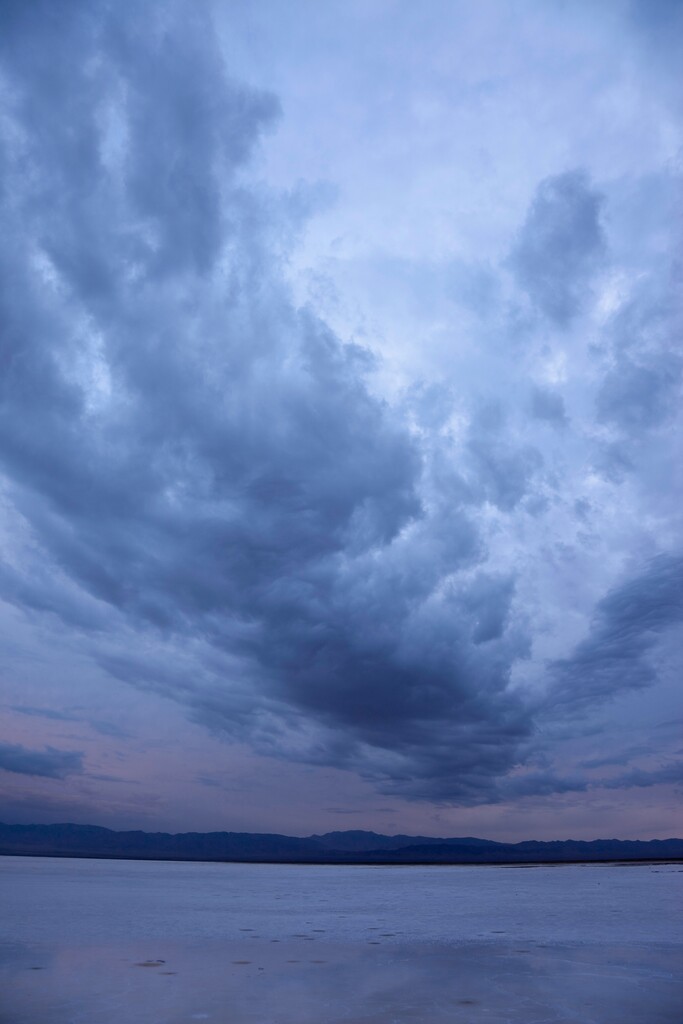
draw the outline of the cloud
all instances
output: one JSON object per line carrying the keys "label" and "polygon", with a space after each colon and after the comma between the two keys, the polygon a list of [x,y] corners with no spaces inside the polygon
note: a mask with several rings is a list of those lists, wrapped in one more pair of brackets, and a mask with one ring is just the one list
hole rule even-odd
{"label": "cloud", "polygon": [[[650,503],[658,504],[677,499],[676,463],[681,433],[681,383],[683,379],[683,361],[678,350],[683,318],[681,299],[681,271],[674,256],[659,243],[655,254],[639,271],[633,283],[606,321],[597,351],[602,371],[595,394],[596,446],[593,465],[604,478],[617,485],[627,480],[648,488]],[[671,249],[675,248],[675,230],[670,229],[677,214],[669,193],[681,186],[665,177],[653,187],[650,182],[645,195],[653,194],[670,205],[668,221],[656,217],[657,235],[665,237],[671,232]],[[643,225],[642,236],[647,241],[647,234]]]}
{"label": "cloud", "polygon": [[555,682],[548,701],[554,712],[561,706],[567,710],[579,710],[612,697],[624,690],[644,688],[656,679],[656,671],[648,656],[652,652],[658,637],[683,620],[683,558],[671,555],[660,555],[651,561],[644,572],[615,588],[598,603],[590,632],[587,638],[580,642],[569,657],[555,661],[549,668]]}
{"label": "cloud", "polygon": [[609,442],[598,446],[594,462],[595,469],[613,484],[617,485],[623,482],[627,475],[634,472],[636,468],[629,446],[622,442]]}
{"label": "cloud", "polygon": [[682,49],[680,40],[683,32],[683,14],[678,0],[633,0],[629,6],[629,13],[633,21],[637,39],[642,48],[642,54],[649,73],[656,75],[663,79],[669,92],[673,109],[679,115],[681,111],[681,99],[676,72],[680,62]]}
{"label": "cloud", "polygon": [[607,766],[618,765],[625,765],[635,757],[646,755],[650,752],[648,747],[644,745],[630,747],[630,748],[601,756],[583,760],[581,763],[581,768],[593,769]]}
{"label": "cloud", "polygon": [[11,710],[21,714],[33,717],[43,717],[51,720],[64,721],[80,721],[79,717],[74,715],[48,708],[39,708],[27,706],[20,706],[12,705]]}
{"label": "cloud", "polygon": [[330,807],[326,807],[325,812],[341,815],[352,815],[367,814],[369,812],[373,814],[379,814],[396,813],[396,808],[388,807],[354,808]]}
{"label": "cloud", "polygon": [[650,357],[647,363],[636,362],[627,357],[621,358],[615,367],[605,377],[597,397],[597,410],[599,420],[616,426],[629,433],[637,433],[663,424],[677,411],[682,368],[681,359],[667,351]]}
{"label": "cloud", "polygon": [[[683,783],[683,761],[667,763],[656,769],[650,770],[635,768],[612,778],[591,778],[579,773],[563,776],[550,771],[532,771],[510,776],[502,781],[492,798],[492,802],[575,793],[585,793],[589,791],[602,789],[613,790],[640,788]],[[622,763],[606,759],[602,764]]]}
{"label": "cloud", "polygon": [[76,722],[85,722],[93,729],[101,735],[119,738],[129,738],[131,734],[114,723],[107,721],[90,719],[84,716],[63,712],[48,708],[40,708],[25,706],[12,705],[10,710],[32,717],[40,717],[50,720]]}
{"label": "cloud", "polygon": [[469,482],[472,499],[479,502],[488,501],[503,511],[511,511],[521,500],[530,488],[533,479],[543,462],[541,454],[534,446],[512,443],[506,436],[506,423],[504,410],[499,403],[490,403],[477,410],[470,425],[467,448],[473,472]]}
{"label": "cloud", "polygon": [[71,774],[83,772],[83,754],[75,751],[61,751],[49,746],[43,751],[32,750],[23,746],[9,743],[0,743],[0,769],[9,772],[25,775],[57,779],[62,779]]}
{"label": "cloud", "polygon": [[585,172],[576,170],[546,178],[538,187],[533,201],[510,257],[510,266],[518,283],[541,312],[550,320],[561,327],[567,326],[583,307],[591,279],[599,265],[605,246],[603,231],[600,221],[602,197],[592,188]]}
{"label": "cloud", "polygon": [[532,416],[539,420],[545,421],[559,428],[565,427],[568,422],[563,396],[556,392],[546,388],[536,387],[532,389],[530,400],[530,411]]}
{"label": "cloud", "polygon": [[624,773],[616,778],[599,782],[600,786],[610,789],[635,788],[648,788],[656,785],[683,784],[683,761],[670,762],[654,770],[648,770],[636,768]]}
{"label": "cloud", "polygon": [[[257,180],[254,161],[280,114],[276,98],[227,78],[208,8],[191,3],[147,4],[143,12],[97,1],[84,5],[10,4],[1,45],[5,137],[0,258],[0,357],[0,452],[9,545],[0,578],[3,597],[34,615],[54,615],[110,678],[172,698],[208,730],[267,755],[354,771],[384,792],[412,799],[473,804],[584,784],[532,773],[499,781],[524,759],[534,738],[539,703],[550,716],[653,681],[648,655],[670,612],[652,611],[674,598],[668,555],[600,603],[590,635],[547,673],[550,697],[531,701],[511,682],[532,649],[532,624],[524,606],[535,561],[518,547],[532,509],[540,519],[551,507],[545,492],[575,479],[551,446],[560,444],[567,419],[560,390],[536,387],[521,417],[496,398],[478,398],[493,377],[486,355],[456,397],[450,387],[419,382],[395,405],[378,397],[375,359],[365,347],[348,341],[292,296],[286,267],[307,207],[305,185],[294,194],[276,193]],[[572,321],[585,308],[606,248],[601,221],[602,198],[585,173],[574,170],[542,180],[508,260],[516,285],[537,310],[540,329],[568,337]],[[597,403],[603,424],[635,427],[653,424],[669,400],[673,365],[614,342],[633,373],[603,377]],[[487,322],[480,330],[515,332],[504,309],[505,282],[484,265],[449,263],[441,287]],[[125,737],[117,726],[98,718],[89,723],[104,736]],[[534,379],[522,365],[522,406]],[[495,385],[508,403],[512,389],[506,378]]]}
{"label": "cloud", "polygon": [[281,263],[297,232],[301,205],[249,181],[244,171],[279,109],[275,99],[226,79],[205,8],[171,4],[123,12],[95,2],[87,7],[16,7],[1,48],[7,91],[2,314],[5,375],[0,396],[0,458],[16,518],[30,539],[3,577],[4,594],[26,608],[54,613],[84,636],[97,662],[118,679],[174,697],[208,728],[270,754],[358,771],[388,793],[471,801],[513,763],[532,727],[528,712],[508,687],[511,665],[528,651],[528,636],[511,614],[513,576],[472,571],[487,556],[471,511],[485,501],[507,511],[520,502],[540,461],[532,447],[518,447],[478,418],[470,431],[468,479],[457,500],[438,485],[440,440],[429,447],[365,383],[373,358],[359,345],[345,343],[309,309],[294,306]]}
{"label": "cloud", "polygon": [[590,786],[585,778],[578,774],[570,776],[560,776],[550,771],[532,771],[512,776],[504,780],[499,789],[497,795],[498,800],[514,800],[532,797],[539,797],[578,792],[586,792]]}
{"label": "cloud", "polygon": [[97,732],[102,735],[121,739],[130,738],[131,734],[116,724],[108,721],[98,720],[89,720],[88,724]]}

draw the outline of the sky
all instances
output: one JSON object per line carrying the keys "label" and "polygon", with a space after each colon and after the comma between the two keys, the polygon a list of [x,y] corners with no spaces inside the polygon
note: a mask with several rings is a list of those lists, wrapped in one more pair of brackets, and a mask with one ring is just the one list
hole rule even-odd
{"label": "sky", "polygon": [[683,4],[664,0],[482,0],[291,0],[110,3],[3,0],[0,15],[0,821],[74,822],[157,831],[259,831],[303,835],[350,828],[505,840],[683,836],[681,333],[683,322]]}

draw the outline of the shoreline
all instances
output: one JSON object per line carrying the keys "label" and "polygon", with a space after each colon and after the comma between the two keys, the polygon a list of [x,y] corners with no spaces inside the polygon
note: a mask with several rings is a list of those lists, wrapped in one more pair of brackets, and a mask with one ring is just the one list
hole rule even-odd
{"label": "shoreline", "polygon": [[65,852],[11,851],[0,851],[0,858],[8,857],[34,858],[64,860],[104,860],[147,863],[226,864],[291,866],[342,867],[444,867],[499,867],[520,868],[578,866],[582,865],[599,866],[614,866],[683,865],[683,858],[679,858],[579,859],[532,860],[443,861],[417,859],[404,861],[376,859],[370,860],[340,859],[210,858],[141,856],[137,855]]}

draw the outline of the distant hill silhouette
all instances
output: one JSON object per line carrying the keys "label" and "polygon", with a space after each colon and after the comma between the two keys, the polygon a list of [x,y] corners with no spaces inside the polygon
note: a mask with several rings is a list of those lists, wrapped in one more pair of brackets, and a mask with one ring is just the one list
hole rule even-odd
{"label": "distant hill silhouette", "polygon": [[314,835],[308,838],[318,843],[325,849],[338,852],[360,852],[395,851],[405,847],[447,845],[494,847],[502,845],[493,841],[469,837],[448,839],[419,836],[400,835],[388,836],[368,831],[337,831],[320,835]]}
{"label": "distant hill silhouette", "polygon": [[440,838],[402,835],[386,836],[372,832],[357,831],[335,832],[302,838],[273,834],[221,832],[172,834],[137,831],[115,831],[95,826],[70,824],[38,825],[13,825],[0,823],[0,855],[22,855],[166,860],[361,864],[493,864],[663,860],[683,860],[683,839],[640,841],[609,840],[502,843],[470,837],[458,838]]}

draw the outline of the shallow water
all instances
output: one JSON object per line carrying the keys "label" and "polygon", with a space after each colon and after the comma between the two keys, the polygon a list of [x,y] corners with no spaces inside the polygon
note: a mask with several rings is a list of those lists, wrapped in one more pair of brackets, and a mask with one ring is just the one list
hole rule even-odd
{"label": "shallow water", "polygon": [[577,865],[550,867],[374,867],[164,863],[0,857],[0,1024],[173,1024],[201,1020],[217,1024],[399,1024],[406,1022],[525,1024],[683,1024],[683,865]]}

